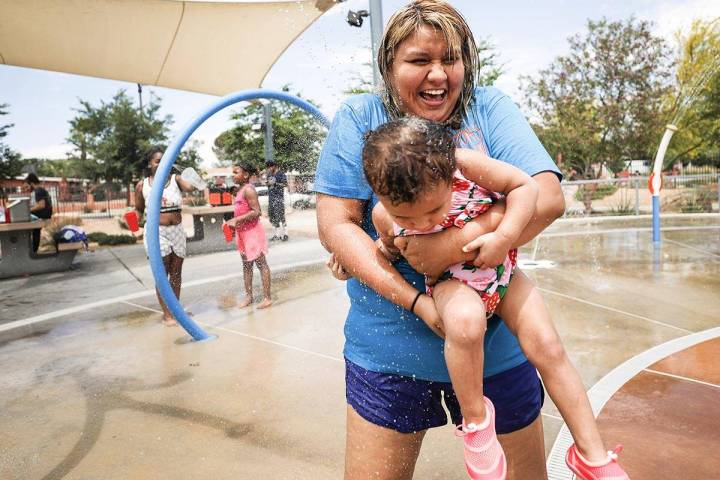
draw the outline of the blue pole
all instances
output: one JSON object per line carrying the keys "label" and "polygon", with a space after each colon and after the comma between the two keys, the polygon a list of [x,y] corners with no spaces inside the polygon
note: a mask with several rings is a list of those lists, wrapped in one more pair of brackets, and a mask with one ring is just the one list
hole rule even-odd
{"label": "blue pole", "polygon": [[652,220],[653,242],[656,247],[660,244],[660,197],[657,195],[652,195]]}
{"label": "blue pole", "polygon": [[153,274],[158,291],[176,320],[191,335],[194,340],[199,341],[212,338],[188,316],[170,286],[161,256],[159,241],[159,218],[162,193],[165,182],[175,161],[183,146],[198,127],[212,115],[226,107],[239,102],[261,98],[285,101],[304,109],[322,123],[325,127],[329,128],[330,122],[316,107],[304,100],[284,92],[261,89],[254,89],[229,94],[221,98],[198,115],[185,126],[168,147],[163,156],[156,172],[156,180],[161,179],[153,183],[147,208],[147,219],[145,233],[147,237],[148,253]]}

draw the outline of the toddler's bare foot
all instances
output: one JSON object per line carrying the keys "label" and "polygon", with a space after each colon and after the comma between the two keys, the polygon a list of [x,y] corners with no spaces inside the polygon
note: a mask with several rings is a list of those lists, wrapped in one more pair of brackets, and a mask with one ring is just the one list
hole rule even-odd
{"label": "toddler's bare foot", "polygon": [[273,304],[273,300],[269,298],[265,298],[257,307],[259,309],[263,309],[268,307]]}
{"label": "toddler's bare foot", "polygon": [[247,307],[253,303],[253,301],[252,297],[246,297],[238,303],[238,308],[243,308]]}

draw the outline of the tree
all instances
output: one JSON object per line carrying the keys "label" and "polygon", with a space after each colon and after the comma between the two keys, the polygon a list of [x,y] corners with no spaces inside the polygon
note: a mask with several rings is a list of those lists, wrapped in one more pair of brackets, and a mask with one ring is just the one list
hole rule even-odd
{"label": "tree", "polygon": [[668,99],[670,106],[668,119],[679,128],[670,145],[666,159],[666,167],[679,159],[692,161],[697,164],[709,163],[720,166],[720,87],[720,18],[712,22],[695,21],[686,35],[678,33],[679,46],[675,88]]}
{"label": "tree", "polygon": [[[2,138],[6,137],[9,129],[14,125],[12,124],[8,124],[2,125],[0,122],[0,179],[7,178],[11,178],[21,174],[22,164],[20,154],[14,151],[2,141]],[[0,116],[8,115],[8,104],[0,104]]]}
{"label": "tree", "polygon": [[477,50],[479,58],[477,82],[479,86],[492,86],[498,78],[502,75],[503,71],[502,66],[498,64],[498,54],[495,50],[495,45],[491,43],[488,39],[484,38],[477,41]]}
{"label": "tree", "polygon": [[75,147],[74,156],[78,159],[84,176],[96,182],[102,179],[108,182],[115,181],[130,186],[141,177],[145,167],[144,153],[149,146],[166,141],[169,127],[172,123],[172,116],[160,117],[160,99],[153,94],[142,112],[137,109],[124,90],[120,90],[109,103],[103,102],[97,107],[82,99],[75,118],[70,121],[70,132],[67,140]]}
{"label": "tree", "polygon": [[[324,127],[311,115],[302,109],[285,102],[271,101],[272,109],[273,147],[275,161],[285,170],[296,170],[302,172],[314,171],[325,134]],[[219,135],[215,140],[213,149],[219,161],[219,166],[227,166],[240,162],[247,162],[264,169],[264,133],[262,129],[253,129],[253,125],[260,125],[263,121],[263,108],[260,102],[254,101],[248,103],[244,109],[233,113],[231,119],[235,121],[235,126]],[[289,87],[285,86],[282,91],[289,91]]]}
{"label": "tree", "polygon": [[611,22],[604,18],[598,22],[588,21],[586,34],[569,38],[570,53],[556,58],[547,69],[541,71],[537,77],[524,77],[526,102],[531,111],[536,130],[548,151],[555,157],[561,156],[565,171],[573,170],[583,178],[597,178],[605,167],[615,171],[623,169],[625,160],[651,158],[656,150],[666,120],[663,114],[663,102],[670,88],[669,80],[672,62],[665,41],[651,33],[651,23],[631,18],[625,21]]}
{"label": "tree", "polygon": [[175,161],[175,165],[178,166],[181,170],[187,168],[192,168],[199,172],[202,161],[202,158],[199,153],[199,149],[202,144],[199,140],[193,139],[186,143],[184,147],[178,155]]}
{"label": "tree", "polygon": [[31,166],[32,170],[40,177],[46,176],[51,177],[67,177],[76,176],[72,174],[72,164],[70,159],[56,159],[38,158],[34,157],[30,158],[25,157],[23,160],[24,165]]}

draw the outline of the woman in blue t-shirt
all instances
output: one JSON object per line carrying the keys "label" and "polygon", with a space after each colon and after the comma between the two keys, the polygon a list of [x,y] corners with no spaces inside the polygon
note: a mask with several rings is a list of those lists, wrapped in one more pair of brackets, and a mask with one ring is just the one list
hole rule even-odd
{"label": "woman in blue t-shirt", "polygon": [[[391,265],[373,244],[377,236],[369,216],[377,200],[364,178],[361,155],[366,133],[393,118],[411,114],[451,125],[458,147],[478,149],[495,158],[512,164],[534,177],[540,188],[536,214],[516,247],[529,241],[565,211],[558,170],[513,102],[495,88],[476,88],[477,52],[471,31],[458,11],[441,0],[418,0],[399,10],[389,21],[379,49],[378,62],[386,88],[383,96],[361,95],[350,97],[338,110],[321,155],[315,185],[318,196],[318,227],[322,242],[352,277],[346,286],[352,304],[345,325],[346,392],[348,405],[345,478],[411,479],[426,429],[447,424],[443,398],[455,424],[462,420],[443,357],[443,340],[433,332],[439,320],[432,298],[417,293],[424,290],[424,274],[435,277],[451,264],[474,259],[477,253],[464,254],[460,247],[483,233],[494,230],[504,211],[501,203],[461,229],[450,229],[438,234],[410,237],[403,247],[403,259]],[[498,317],[489,320],[485,341],[484,393],[495,403],[497,435],[508,458],[508,478],[545,479],[543,433],[539,415],[544,395],[535,368],[525,359],[516,340]]]}

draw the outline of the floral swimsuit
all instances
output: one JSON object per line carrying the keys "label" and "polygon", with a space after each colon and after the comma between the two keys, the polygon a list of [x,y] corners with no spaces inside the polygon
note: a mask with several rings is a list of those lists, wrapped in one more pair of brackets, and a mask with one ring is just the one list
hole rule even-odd
{"label": "floral swimsuit", "polygon": [[[452,184],[452,195],[451,208],[443,222],[429,230],[423,232],[407,229],[403,229],[394,224],[394,231],[397,236],[404,236],[435,233],[452,227],[463,228],[466,223],[488,210],[492,204],[503,198],[501,194],[489,191],[466,179],[460,172],[456,170]],[[440,277],[439,281],[454,278],[468,285],[479,293],[485,305],[487,317],[492,315],[506,292],[516,265],[517,257],[517,249],[512,249],[507,254],[502,264],[492,269],[484,269],[474,266],[471,262],[454,264]],[[432,295],[432,286],[426,286],[427,294]]]}

